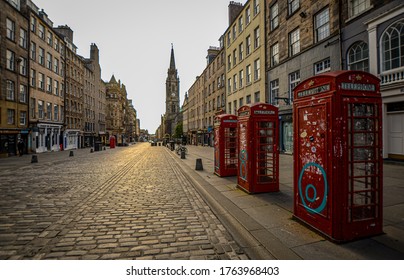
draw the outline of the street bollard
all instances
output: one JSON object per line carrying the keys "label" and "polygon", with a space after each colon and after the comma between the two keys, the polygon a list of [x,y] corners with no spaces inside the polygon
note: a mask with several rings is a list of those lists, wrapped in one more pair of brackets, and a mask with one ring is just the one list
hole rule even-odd
{"label": "street bollard", "polygon": [[38,163],[38,159],[37,155],[32,155],[31,163]]}
{"label": "street bollard", "polygon": [[185,150],[181,149],[181,159],[186,159],[185,152]]}
{"label": "street bollard", "polygon": [[196,166],[195,170],[197,170],[202,171],[203,169],[202,159],[201,158],[197,158],[199,159],[196,159]]}
{"label": "street bollard", "polygon": [[90,153],[93,153],[94,151],[92,147],[90,150]]}
{"label": "street bollard", "polygon": [[74,156],[74,152],[72,151],[70,151],[69,156],[69,157],[73,157]]}

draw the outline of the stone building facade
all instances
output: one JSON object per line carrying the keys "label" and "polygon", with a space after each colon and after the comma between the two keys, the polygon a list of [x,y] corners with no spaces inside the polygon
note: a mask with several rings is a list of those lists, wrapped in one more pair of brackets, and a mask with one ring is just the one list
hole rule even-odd
{"label": "stone building facade", "polygon": [[106,133],[106,121],[105,117],[106,103],[106,89],[101,78],[101,67],[99,61],[99,50],[96,44],[92,43],[90,47],[90,58],[83,58],[84,64],[84,106],[83,110],[84,114],[84,146],[93,146],[95,142],[105,142],[107,138]]}
{"label": "stone building facade", "polygon": [[17,154],[17,143],[21,138],[27,147],[29,143],[28,132],[29,134],[28,124],[29,112],[28,108],[29,68],[29,57],[28,53],[29,49],[29,22],[27,17],[22,14],[22,8],[19,0],[0,1],[0,157],[6,157]]}
{"label": "stone building facade", "polygon": [[205,119],[204,116],[205,96],[204,92],[205,88],[205,76],[204,72],[199,76],[197,78],[193,85],[189,88],[188,93],[188,129],[188,140],[190,144],[197,145],[204,145],[204,123]]}
{"label": "stone building facade", "polygon": [[[32,0],[2,0],[0,5],[0,156],[8,156],[17,154],[17,142],[21,139],[25,145],[25,152],[38,153],[80,148],[93,146],[97,140],[106,144],[108,138],[106,121],[107,107],[107,89],[106,84],[101,78],[101,67],[99,61],[99,50],[95,43],[90,45],[90,57],[86,58],[77,54],[77,48],[73,41],[73,32],[68,25],[55,27],[44,10],[40,10]],[[120,111],[118,115],[123,116],[120,122],[121,135],[120,142],[136,140],[139,133],[139,121],[133,103],[127,100],[126,87],[119,85],[122,104],[118,107]],[[179,113],[179,105],[175,110]]]}
{"label": "stone building facade", "polygon": [[204,102],[203,143],[205,145],[213,146],[214,136],[214,118],[217,114],[224,113],[226,108],[225,75],[225,55],[223,47],[211,47],[208,49],[207,62],[208,64],[204,72],[205,77]]}
{"label": "stone building facade", "polygon": [[341,40],[342,64],[343,69],[362,70],[370,73],[379,77],[381,81],[381,90],[383,106],[383,158],[404,159],[404,62],[403,58],[404,40],[404,5],[402,1],[382,0],[363,0],[361,1],[342,1],[342,11],[341,11],[343,27]]}
{"label": "stone building facade", "polygon": [[290,1],[266,0],[267,13],[266,62],[266,74],[268,86],[268,91],[264,101],[279,107],[280,123],[280,150],[287,153],[293,153],[293,122],[292,118],[293,88],[302,81],[314,75],[329,71],[340,70],[341,59],[339,37],[340,18],[338,1],[329,0],[325,1],[310,1],[296,0]]}
{"label": "stone building facade", "polygon": [[126,115],[127,109],[127,94],[125,85],[121,84],[121,80],[117,81],[114,75],[112,75],[111,79],[106,85],[106,100],[107,104],[106,106],[107,110],[106,121],[107,139],[113,135],[119,145],[126,143],[126,129],[125,124],[128,118]]}
{"label": "stone building facade", "polygon": [[28,146],[31,151],[38,153],[54,151],[59,151],[63,141],[64,115],[64,62],[65,46],[63,38],[53,29],[53,23],[44,11],[39,9],[31,0],[23,1],[25,12],[30,21],[29,35],[30,41],[30,70],[30,88],[29,95],[30,99],[29,104],[30,110],[29,114],[30,132]]}
{"label": "stone building facade", "polygon": [[59,26],[54,29],[63,39],[66,46],[65,53],[64,69],[65,75],[65,126],[63,140],[63,149],[68,150],[80,148],[84,146],[84,127],[83,114],[84,80],[84,65],[82,57],[77,54],[77,48],[73,41],[73,32],[69,26],[65,25],[66,26]]}
{"label": "stone building facade", "polygon": [[230,25],[224,34],[225,38],[224,41],[226,52],[226,73],[227,113],[232,114],[237,114],[237,110],[243,105],[262,101],[265,101],[266,84],[265,73],[265,1],[261,0],[252,0],[246,2],[238,15]]}

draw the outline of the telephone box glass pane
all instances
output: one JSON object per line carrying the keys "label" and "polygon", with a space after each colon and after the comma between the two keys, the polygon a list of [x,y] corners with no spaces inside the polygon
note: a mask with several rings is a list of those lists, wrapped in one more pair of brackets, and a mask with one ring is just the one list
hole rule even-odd
{"label": "telephone box glass pane", "polygon": [[262,121],[257,123],[258,128],[257,142],[257,151],[258,155],[257,160],[257,182],[262,183],[275,182],[274,145],[274,122]]}
{"label": "telephone box glass pane", "polygon": [[365,103],[363,104],[348,104],[348,125],[349,171],[349,205],[348,220],[352,222],[357,221],[376,218],[378,213],[379,201],[378,193],[379,183],[378,165],[379,159],[378,151],[379,135],[377,120],[378,104]]}
{"label": "telephone box glass pane", "polygon": [[232,168],[236,168],[237,164],[237,159],[236,142],[237,140],[236,129],[237,128],[234,127],[230,128],[225,128],[225,152],[224,150],[225,163],[226,169]]}

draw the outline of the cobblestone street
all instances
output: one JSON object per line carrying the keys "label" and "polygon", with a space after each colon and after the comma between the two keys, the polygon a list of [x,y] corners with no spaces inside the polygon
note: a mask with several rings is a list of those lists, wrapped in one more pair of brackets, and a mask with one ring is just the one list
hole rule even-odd
{"label": "cobblestone street", "polygon": [[151,148],[149,144],[144,143],[95,153],[85,153],[72,157],[56,156],[47,161],[41,161],[37,164],[27,164],[7,170],[3,168],[0,172],[0,259],[171,259],[248,259],[247,255],[243,252],[183,174],[165,148]]}

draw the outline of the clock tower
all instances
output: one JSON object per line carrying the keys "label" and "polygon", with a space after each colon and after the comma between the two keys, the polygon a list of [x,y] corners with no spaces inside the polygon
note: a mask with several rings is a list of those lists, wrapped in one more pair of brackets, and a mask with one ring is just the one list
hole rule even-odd
{"label": "clock tower", "polygon": [[165,134],[172,136],[175,132],[175,128],[177,124],[179,118],[178,118],[180,111],[179,86],[180,82],[179,81],[178,72],[175,65],[174,50],[172,45],[170,62],[170,66],[168,70],[168,73],[166,81],[166,107],[165,118],[166,122],[165,127]]}

